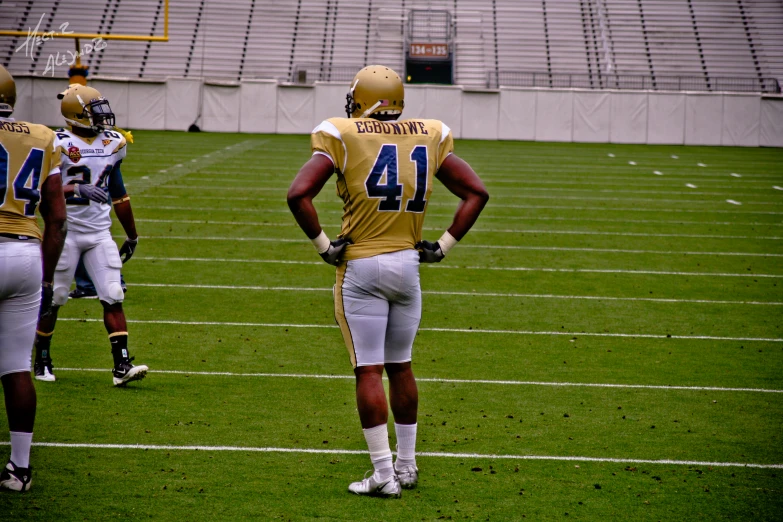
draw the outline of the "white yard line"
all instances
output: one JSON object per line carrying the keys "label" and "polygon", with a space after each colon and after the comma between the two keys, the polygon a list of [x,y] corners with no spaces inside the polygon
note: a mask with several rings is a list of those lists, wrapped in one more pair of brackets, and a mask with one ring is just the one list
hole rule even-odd
{"label": "white yard line", "polygon": [[[610,388],[627,389],[647,389],[693,391],[742,392],[761,393],[783,393],[780,389],[747,388],[731,387],[654,385],[599,383],[550,382],[540,381],[501,380],[471,379],[431,378],[416,376],[417,382],[425,382],[451,384],[477,384],[521,386],[564,387]],[[340,380],[355,380],[353,375],[298,374],[292,373],[273,373],[194,371],[176,370],[157,370],[150,370],[150,373],[162,374],[235,377],[243,378],[247,377]],[[111,370],[104,368],[58,368],[58,371],[93,372],[108,372]]]}
{"label": "white yard line", "polygon": [[[435,452],[417,452],[417,457],[467,459],[490,460],[527,460],[550,461],[587,462],[628,464],[639,464],[714,467],[737,467],[761,469],[783,469],[783,464],[770,464],[656,459],[611,458],[604,457],[562,456],[493,454]],[[367,455],[368,451],[364,450],[264,447],[242,446],[173,445],[123,444],[71,443],[48,442],[34,442],[32,446],[41,447],[82,449],[139,450],[220,452],[313,454],[322,455]],[[0,442],[4,446],[10,445],[10,442]]]}
{"label": "white yard line", "polygon": [[[552,336],[589,337],[647,338],[652,339],[676,339],[757,342],[783,342],[783,338],[724,337],[716,336],[653,334],[606,333],[550,331],[536,331],[454,328],[445,328],[423,327],[418,331],[425,331],[451,333],[467,333]],[[126,322],[140,324],[158,324],[200,326],[229,326],[283,328],[316,329],[337,329],[338,325],[314,324],[267,323],[237,322],[203,321],[152,320],[130,319]],[[85,322],[104,322],[101,319],[69,318],[65,317],[58,321]]]}
{"label": "white yard line", "polygon": [[[588,222],[651,224],[713,226],[783,226],[783,222],[779,223],[747,222],[722,222],[700,221],[666,220],[642,220],[599,218],[571,217],[555,216],[495,216],[482,214],[482,220],[491,219],[521,221],[565,221]],[[195,212],[199,213],[208,212],[268,213],[279,214],[290,214],[290,210],[286,208],[217,207],[205,207],[162,205],[144,205],[143,210],[173,210]],[[330,214],[343,215],[343,210],[328,210],[320,209],[319,215]],[[428,212],[427,217],[435,217],[452,218],[454,214],[440,214]],[[448,205],[431,203],[430,206],[446,206]]]}
{"label": "white yard line", "polygon": [[[739,301],[692,299],[651,298],[623,297],[587,296],[509,293],[477,292],[428,291],[424,290],[423,294],[430,295],[489,297],[549,299],[617,301],[704,304],[735,305],[758,305],[781,306],[783,302]],[[266,291],[315,292],[332,293],[332,287],[317,288],[309,287],[265,286],[237,285],[172,284],[168,283],[141,283],[133,282],[132,287],[171,288],[195,289],[236,290]]]}
{"label": "white yard line", "polygon": [[[527,250],[554,251],[567,251],[611,253],[651,254],[656,255],[692,255],[725,256],[772,257],[783,257],[783,254],[769,253],[725,252],[669,251],[622,249],[607,249],[583,247],[547,247],[512,245],[463,244],[459,248],[494,249]],[[196,236],[144,235],[144,240],[172,240],[195,241],[225,241],[248,242],[263,242],[310,244],[307,240],[287,238],[253,237],[209,236]],[[125,239],[125,234],[113,236],[117,239]]]}
{"label": "white yard line", "polygon": [[[558,268],[523,267],[460,266],[445,265],[425,265],[427,269],[464,269],[502,271],[519,271],[565,273],[596,273],[642,275],[661,275],[715,277],[742,277],[765,278],[783,278],[783,274],[733,273],[689,272],[641,270],[599,269],[580,269]],[[313,261],[225,258],[168,257],[144,256],[135,256],[134,259],[150,261],[187,262],[241,263],[256,264],[284,264],[325,266],[323,262]]]}
{"label": "white yard line", "polygon": [[[669,237],[715,239],[741,239],[764,240],[783,240],[782,236],[759,236],[737,235],[703,234],[671,234],[632,232],[598,231],[556,230],[475,228],[471,232],[496,233],[529,234],[546,235],[550,234],[571,235],[588,235],[640,237]],[[163,219],[138,218],[134,221],[141,222],[176,224],[191,224],[269,227],[299,227],[295,221],[279,223],[234,221]],[[323,227],[338,229],[340,225],[335,224],[323,223]],[[427,231],[441,231],[443,228],[433,227],[422,227]]]}
{"label": "white yard line", "polygon": [[[674,213],[712,213],[737,215],[742,214],[771,215],[783,215],[783,212],[761,211],[740,211],[717,209],[704,210],[675,208],[661,209],[652,209],[636,207],[632,208],[615,208],[597,207],[542,205],[509,205],[497,204],[493,202],[492,207],[503,208],[546,210],[598,211],[603,212],[658,212],[667,214]],[[139,197],[147,198],[180,199],[194,200],[198,199],[228,201],[273,201],[281,204],[285,201],[281,198],[250,197],[238,196],[203,196],[195,195],[191,196],[167,195],[145,195]],[[436,202],[430,202],[428,206],[446,206],[453,207],[454,203]]]}
{"label": "white yard line", "polygon": [[125,184],[131,187],[132,194],[140,194],[149,189],[162,186],[182,178],[194,171],[206,168],[213,165],[222,163],[229,158],[265,144],[270,140],[247,140],[212,153],[208,153],[192,159],[186,164],[177,164],[173,166],[158,170],[157,173],[145,177],[138,181],[134,180]]}
{"label": "white yard line", "polygon": [[[634,202],[669,203],[682,204],[686,203],[707,204],[713,204],[716,202],[708,199],[697,200],[683,199],[645,198],[632,198],[600,197],[582,196],[544,195],[522,194],[517,195],[511,194],[496,194],[492,195],[493,199],[551,199],[562,200],[595,201]],[[161,189],[172,189],[177,190],[188,189],[206,191],[214,191],[216,187],[208,185],[168,185],[160,186]],[[288,187],[249,187],[245,186],[238,190],[245,192],[287,192]],[[771,201],[748,201],[747,204],[760,205],[779,205],[779,202]],[[705,193],[683,192],[682,195],[708,195],[725,197],[725,193]],[[667,192],[661,192],[665,194],[676,195],[679,193]],[[606,192],[604,191],[588,191],[592,192]]]}
{"label": "white yard line", "polygon": [[[690,196],[697,195],[726,197],[726,192],[703,192],[668,190],[641,190],[619,189],[576,188],[566,187],[537,187],[525,186],[518,189],[525,192],[585,192],[591,194],[635,194],[676,196],[680,195]],[[288,191],[288,187],[267,187],[245,186],[242,190]],[[537,197],[529,194],[520,195],[506,194],[494,194],[493,197],[502,198],[522,198]],[[735,193],[737,187],[726,187],[727,191],[731,190],[733,195],[739,196],[758,197],[764,193]],[[237,183],[248,184],[247,180],[220,177],[220,183]],[[214,181],[214,178],[188,178],[189,181]],[[665,201],[658,199],[642,199],[637,201]],[[181,188],[196,188],[190,185],[176,185]],[[579,199],[596,199],[585,197],[579,196]],[[559,198],[561,196],[554,195],[548,197]],[[699,203],[704,203],[709,201],[698,200]],[[698,188],[695,185],[689,188]]]}

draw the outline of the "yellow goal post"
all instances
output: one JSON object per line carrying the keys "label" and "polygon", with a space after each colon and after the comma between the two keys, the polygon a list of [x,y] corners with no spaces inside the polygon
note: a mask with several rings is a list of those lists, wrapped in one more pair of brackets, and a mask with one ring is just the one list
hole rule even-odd
{"label": "yellow goal post", "polygon": [[43,32],[30,30],[24,31],[0,30],[0,37],[5,36],[12,36],[35,37],[39,36],[49,38],[53,38],[92,39],[115,40],[138,41],[165,42],[169,42],[169,36],[168,32],[169,26],[169,0],[164,0],[164,27],[162,36],[118,34],[76,33],[61,33],[54,31]]}

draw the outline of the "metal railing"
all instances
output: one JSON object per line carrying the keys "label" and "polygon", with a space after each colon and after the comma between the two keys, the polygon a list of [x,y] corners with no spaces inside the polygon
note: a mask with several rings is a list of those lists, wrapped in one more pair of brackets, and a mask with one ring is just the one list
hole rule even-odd
{"label": "metal railing", "polygon": [[301,84],[311,84],[317,81],[325,81],[342,82],[346,84],[350,83],[358,71],[362,69],[363,65],[327,65],[315,64],[295,64],[292,71],[291,82]]}
{"label": "metal railing", "polygon": [[450,40],[452,36],[452,15],[450,11],[442,10],[413,9],[408,12],[408,39],[412,40],[445,42]]}
{"label": "metal railing", "polygon": [[759,93],[781,93],[780,83],[774,78],[738,77],[672,76],[654,76],[615,74],[554,73],[510,70],[502,71],[487,71],[487,88],[497,88],[503,86],[518,87],[569,88],[635,90],[672,91],[693,91],[712,92],[717,91]]}

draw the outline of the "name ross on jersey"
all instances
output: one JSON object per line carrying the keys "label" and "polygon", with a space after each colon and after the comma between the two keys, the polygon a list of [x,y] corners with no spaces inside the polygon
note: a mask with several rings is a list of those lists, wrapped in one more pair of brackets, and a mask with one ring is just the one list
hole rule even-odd
{"label": "name ross on jersey", "polygon": [[30,130],[27,124],[8,121],[0,121],[0,130],[19,133],[30,134]]}
{"label": "name ross on jersey", "polygon": [[405,135],[427,135],[429,134],[424,123],[420,121],[384,122],[375,120],[371,121],[359,121],[353,122],[356,126],[358,134],[372,134]]}

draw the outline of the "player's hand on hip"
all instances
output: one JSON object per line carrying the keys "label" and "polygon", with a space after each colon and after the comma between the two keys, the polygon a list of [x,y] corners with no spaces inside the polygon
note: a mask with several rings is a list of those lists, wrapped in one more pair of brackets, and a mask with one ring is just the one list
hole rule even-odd
{"label": "player's hand on hip", "polygon": [[138,243],[138,237],[134,239],[127,238],[119,250],[119,254],[123,264],[130,260],[134,253]]}
{"label": "player's hand on hip", "polygon": [[326,251],[320,253],[320,255],[325,262],[336,266],[340,263],[345,247],[353,243],[349,240],[344,238],[338,238],[338,239],[331,241]]}
{"label": "player's hand on hip", "polygon": [[420,263],[433,263],[440,262],[445,256],[438,241],[432,242],[422,240],[415,244],[415,248],[419,251],[419,257]]}
{"label": "player's hand on hip", "polygon": [[53,284],[48,282],[42,282],[41,295],[41,301],[39,313],[39,318],[48,315],[52,312],[53,294]]}
{"label": "player's hand on hip", "polygon": [[74,194],[78,197],[85,198],[98,203],[107,203],[109,199],[108,193],[102,189],[90,184],[77,183],[74,187]]}

